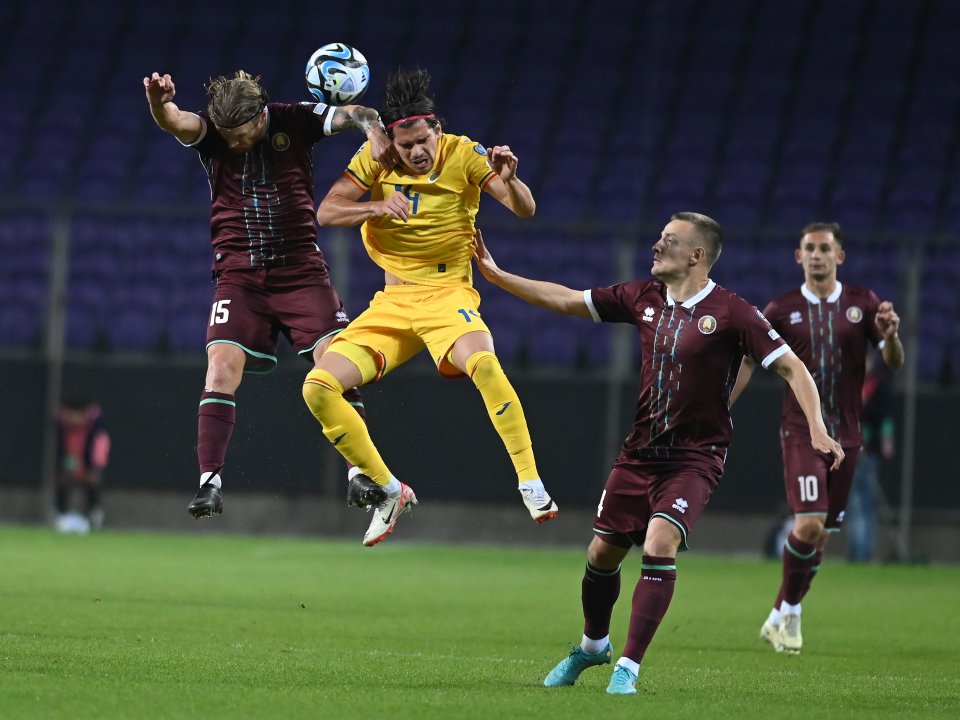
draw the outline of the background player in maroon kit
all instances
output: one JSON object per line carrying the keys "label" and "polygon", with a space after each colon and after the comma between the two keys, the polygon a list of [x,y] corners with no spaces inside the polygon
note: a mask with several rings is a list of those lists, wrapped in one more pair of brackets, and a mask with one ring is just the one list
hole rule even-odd
{"label": "background player in maroon kit", "polygon": [[[313,103],[290,104],[270,102],[258,79],[240,70],[233,76],[213,79],[207,87],[208,110],[198,113],[181,111],[173,102],[175,87],[170,76],[156,73],[142,79],[151,113],[158,126],[198,152],[207,172],[211,190],[211,235],[214,253],[213,272],[216,289],[207,332],[207,373],[199,408],[197,450],[201,474],[199,491],[187,509],[197,518],[222,513],[221,472],[235,421],[235,394],[244,372],[265,373],[275,368],[278,333],[282,331],[300,355],[316,364],[333,337],[350,322],[333,285],[324,258],[318,247],[314,211],[312,164],[313,144],[325,136],[349,129],[361,129],[369,139],[375,161],[392,168],[400,158],[383,129],[376,110],[356,105],[336,107]],[[351,468],[348,498],[360,505],[382,500],[383,490]],[[343,394],[362,415],[360,392],[353,388]]]}
{"label": "background player in maroon kit", "polygon": [[[793,396],[786,392],[783,400],[781,439],[786,495],[794,516],[794,527],[784,546],[782,580],[773,609],[761,629],[761,635],[779,651],[793,654],[801,652],[800,603],[817,572],[829,534],[840,530],[862,440],[860,422],[867,343],[877,346],[887,366],[898,369],[904,362],[903,348],[898,336],[899,318],[890,302],[881,302],[871,290],[841,284],[837,279],[837,267],[844,262],[841,227],[835,223],[812,223],[803,229],[795,260],[804,270],[804,285],[770,302],[763,313],[806,365],[818,385],[823,416],[830,434],[842,444],[847,458],[840,468],[831,468],[829,458],[812,450],[801,410]],[[756,365],[746,357],[730,402],[735,401],[749,381]]]}
{"label": "background player in maroon kit", "polygon": [[609,637],[610,618],[620,590],[620,564],[634,543],[643,546],[642,572],[634,592],[627,642],[606,690],[612,694],[633,694],[641,660],[670,604],[676,579],[676,556],[721,478],[732,431],[728,402],[744,353],[766,367],[773,367],[790,385],[806,415],[813,449],[834,456],[834,467],[843,459],[843,450],[829,435],[820,414],[817,390],[810,373],[759,312],[742,299],[710,280],[707,274],[721,252],[722,230],[713,219],[697,213],[676,213],[653,246],[653,279],[582,291],[513,275],[498,269],[477,233],[475,258],[485,278],[526,301],[560,313],[593,318],[596,322],[622,322],[637,325],[642,350],[641,387],[633,429],[623,444],[600,499],[582,585],[584,632],[581,644],[551,671],[543,683],[548,686],[572,685],[587,667],[611,662],[613,652]]}
{"label": "background player in maroon kit", "polygon": [[[104,424],[101,407],[90,399],[78,394],[66,398],[61,405],[58,421],[58,470],[56,480],[55,508],[57,513],[57,528],[62,532],[84,532],[90,529],[99,530],[103,524],[104,512],[101,502],[101,491],[104,472],[108,464],[111,444],[110,436]],[[84,517],[70,512],[71,496],[75,489],[82,490],[85,496]],[[83,520],[85,515],[85,523],[76,523],[77,518]]]}

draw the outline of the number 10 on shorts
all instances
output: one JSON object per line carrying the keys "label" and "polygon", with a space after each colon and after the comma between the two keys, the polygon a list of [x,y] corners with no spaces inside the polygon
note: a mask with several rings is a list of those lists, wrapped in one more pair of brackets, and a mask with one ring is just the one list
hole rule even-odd
{"label": "number 10 on shorts", "polygon": [[229,310],[227,306],[231,301],[228,299],[224,299],[213,303],[210,318],[209,325],[212,326],[216,324],[224,324],[228,322],[229,318]]}
{"label": "number 10 on shorts", "polygon": [[798,477],[800,496],[801,502],[815,502],[818,498],[818,486],[817,477],[814,475],[801,476]]}

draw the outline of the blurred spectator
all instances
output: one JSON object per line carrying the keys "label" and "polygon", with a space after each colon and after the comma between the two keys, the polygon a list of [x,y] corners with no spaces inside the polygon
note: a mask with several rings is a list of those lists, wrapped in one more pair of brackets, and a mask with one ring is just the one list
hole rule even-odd
{"label": "blurred spectator", "polygon": [[848,549],[848,559],[853,562],[868,562],[874,557],[876,538],[877,516],[877,502],[880,495],[879,473],[882,462],[893,458],[895,450],[895,427],[891,409],[891,374],[885,364],[881,362],[875,352],[870,352],[866,360],[866,374],[862,390],[863,406],[861,421],[863,444],[856,468],[846,512],[845,523],[849,532]]}
{"label": "blurred spectator", "polygon": [[[55,507],[57,515],[56,526],[60,532],[70,532],[83,533],[101,528],[105,516],[101,502],[102,474],[108,463],[110,450],[110,437],[104,426],[100,406],[87,398],[78,395],[69,397],[62,403],[59,418],[57,478],[56,486]],[[73,510],[71,502],[75,490],[82,490],[84,497],[83,513]]]}

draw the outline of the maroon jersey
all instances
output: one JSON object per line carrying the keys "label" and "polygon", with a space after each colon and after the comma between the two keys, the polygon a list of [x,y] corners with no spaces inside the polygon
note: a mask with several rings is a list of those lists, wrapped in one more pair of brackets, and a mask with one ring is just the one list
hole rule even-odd
{"label": "maroon jersey", "polygon": [[270,102],[267,106],[267,131],[263,140],[247,153],[232,153],[205,112],[198,113],[204,121],[204,129],[200,138],[191,145],[196,149],[206,169],[211,189],[211,237],[214,250],[214,267],[268,267],[298,262],[307,255],[318,253],[313,192],[313,144],[331,132],[330,125],[334,108],[321,104],[308,103],[290,104]]}
{"label": "maroon jersey", "polygon": [[[865,362],[868,342],[879,345],[882,338],[875,321],[879,300],[872,291],[858,287],[846,286],[838,282],[835,290],[828,298],[821,300],[804,285],[770,302],[764,312],[771,323],[805,364],[816,382],[820,396],[822,414],[829,434],[844,447],[857,447],[861,444],[860,417],[862,406],[861,393],[865,375]],[[781,428],[783,442],[809,443],[810,439],[808,426],[802,411],[792,393],[784,394]]]}
{"label": "maroon jersey", "polygon": [[633,429],[622,445],[622,456],[703,459],[723,464],[732,434],[732,424],[728,404],[743,355],[748,355],[766,368],[790,349],[756,308],[711,280],[703,290],[683,303],[675,303],[659,280],[637,281],[585,291],[585,301],[595,321],[631,323],[637,326],[642,350],[639,397]]}

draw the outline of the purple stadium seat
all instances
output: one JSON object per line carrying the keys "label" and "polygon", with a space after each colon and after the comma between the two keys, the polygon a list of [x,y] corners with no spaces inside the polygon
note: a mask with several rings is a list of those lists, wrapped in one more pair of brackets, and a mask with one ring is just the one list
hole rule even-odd
{"label": "purple stadium seat", "polygon": [[160,318],[157,313],[150,312],[135,305],[119,307],[117,313],[112,315],[106,326],[106,338],[110,347],[116,351],[125,352],[150,352],[156,350],[161,336],[161,329]]}

